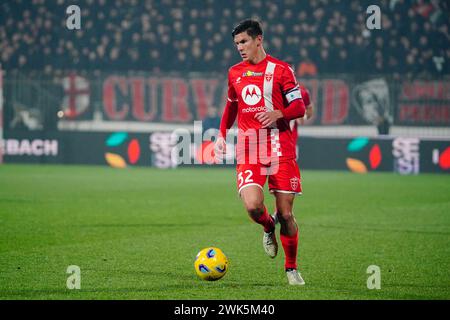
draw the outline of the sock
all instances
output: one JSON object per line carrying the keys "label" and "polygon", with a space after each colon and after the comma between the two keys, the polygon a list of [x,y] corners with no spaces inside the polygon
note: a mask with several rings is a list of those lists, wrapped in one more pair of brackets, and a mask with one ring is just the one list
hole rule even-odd
{"label": "sock", "polygon": [[273,231],[275,226],[272,217],[269,215],[267,210],[265,206],[264,207],[264,212],[255,222],[262,225],[264,228],[264,230],[265,232],[269,232]]}
{"label": "sock", "polygon": [[298,237],[298,229],[297,232],[294,236],[289,236],[281,234],[280,233],[280,238],[285,254],[285,269],[297,269],[297,259]]}

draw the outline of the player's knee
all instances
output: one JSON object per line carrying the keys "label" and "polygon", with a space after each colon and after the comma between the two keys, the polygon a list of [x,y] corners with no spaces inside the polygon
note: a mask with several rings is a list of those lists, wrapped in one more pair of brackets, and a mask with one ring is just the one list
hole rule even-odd
{"label": "player's knee", "polygon": [[258,201],[250,201],[245,203],[246,209],[248,213],[252,218],[256,219],[260,217],[264,212],[264,208],[263,203],[262,203]]}
{"label": "player's knee", "polygon": [[294,220],[295,218],[291,210],[278,210],[277,213],[278,218],[281,223],[286,222],[288,222]]}

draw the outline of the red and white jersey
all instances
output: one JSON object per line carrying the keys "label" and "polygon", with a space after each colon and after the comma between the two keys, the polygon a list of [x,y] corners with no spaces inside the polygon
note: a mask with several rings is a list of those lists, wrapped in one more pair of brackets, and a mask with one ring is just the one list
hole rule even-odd
{"label": "red and white jersey", "polygon": [[[258,159],[268,157],[272,158],[277,157],[279,161],[287,161],[296,158],[295,151],[295,145],[293,141],[289,121],[283,118],[278,120],[271,128],[261,129],[261,123],[254,117],[258,113],[284,109],[294,100],[302,98],[292,68],[286,63],[268,55],[260,63],[254,64],[244,61],[230,68],[228,74],[228,102],[237,102],[238,130],[239,128],[238,138],[237,152],[245,150],[246,155],[251,154],[255,149],[250,146],[255,141],[250,138],[245,142],[239,136],[250,132],[250,136],[257,131]],[[261,155],[261,145],[263,141],[267,143],[265,152]]]}

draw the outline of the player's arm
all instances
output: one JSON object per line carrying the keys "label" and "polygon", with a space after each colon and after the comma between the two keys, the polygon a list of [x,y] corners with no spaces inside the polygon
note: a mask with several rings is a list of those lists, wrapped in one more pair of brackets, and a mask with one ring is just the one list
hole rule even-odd
{"label": "player's arm", "polygon": [[303,125],[305,120],[307,120],[311,119],[314,114],[314,106],[311,102],[311,104],[307,105],[304,117],[295,119],[295,120],[297,123],[298,124]]}
{"label": "player's arm", "polygon": [[314,113],[314,106],[312,102],[311,101],[309,92],[307,88],[302,85],[300,85],[300,89],[302,97],[303,100],[306,107],[305,116],[302,118],[296,118],[297,124],[304,124],[304,120],[306,120],[311,119]]}
{"label": "player's arm", "polygon": [[238,110],[238,104],[236,92],[231,84],[230,77],[228,77],[228,94],[227,101],[221,120],[220,124],[219,135],[215,143],[215,154],[218,158],[226,152],[226,144],[225,142],[226,138],[227,130],[231,128],[233,125],[237,116]]}
{"label": "player's arm", "polygon": [[298,94],[295,90],[289,92],[288,95],[292,96],[294,92],[295,96],[299,95],[299,98],[295,98],[290,101],[288,99],[288,104],[283,109],[266,112],[257,113],[254,117],[261,122],[262,128],[266,128],[270,126],[278,120],[283,118],[289,121],[295,119],[303,117],[305,114],[305,105],[298,90]]}
{"label": "player's arm", "polygon": [[220,126],[220,136],[225,139],[226,137],[227,130],[231,128],[234,123],[237,116],[238,110],[238,105],[237,100],[231,100],[228,96],[226,105],[224,109],[224,112],[221,119]]}
{"label": "player's arm", "polygon": [[291,120],[301,118],[305,115],[306,110],[305,106],[309,104],[309,101],[305,101],[301,91],[304,86],[300,86],[296,79],[294,72],[289,66],[286,66],[283,71],[281,78],[281,82],[282,90],[285,99],[285,103],[284,108],[281,109],[283,116],[286,120]]}
{"label": "player's arm", "polygon": [[300,90],[297,86],[285,93],[285,96],[287,103],[284,108],[280,110],[284,119],[289,120],[298,119],[296,118],[301,118],[305,115],[306,109]]}
{"label": "player's arm", "polygon": [[279,119],[283,118],[289,121],[295,119],[303,117],[305,114],[305,105],[303,101],[299,86],[293,72],[289,67],[285,67],[282,74],[281,79],[281,88],[283,96],[284,96],[285,104],[281,109],[263,113],[259,113],[254,116],[261,122],[262,128],[265,128],[270,126]]}
{"label": "player's arm", "polygon": [[307,106],[306,107],[305,118],[308,119],[312,118],[312,117],[314,113],[314,104],[312,103]]}

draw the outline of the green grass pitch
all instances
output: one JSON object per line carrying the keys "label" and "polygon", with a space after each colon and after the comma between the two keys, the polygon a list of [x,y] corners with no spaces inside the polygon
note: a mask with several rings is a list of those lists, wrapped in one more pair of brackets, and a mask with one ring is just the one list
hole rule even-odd
{"label": "green grass pitch", "polygon": [[[304,287],[289,287],[283,269],[284,253],[280,246],[278,258],[273,260],[266,256],[262,247],[262,229],[248,218],[236,193],[234,169],[193,168],[166,170],[135,168],[116,170],[108,167],[31,165],[0,165],[0,299],[302,299],[450,299],[450,176],[434,175],[403,176],[386,173],[354,174],[342,172],[302,171],[304,194],[296,199],[294,210],[300,229],[299,264],[306,283]],[[230,268],[225,277],[215,283],[197,279],[193,266],[193,260],[198,251],[206,246],[218,246],[230,259]],[[81,290],[69,290],[66,286],[68,265],[78,265],[81,270]],[[367,267],[375,264],[381,269],[381,290],[367,289]],[[273,198],[266,192],[266,201],[269,211],[273,210]]]}

